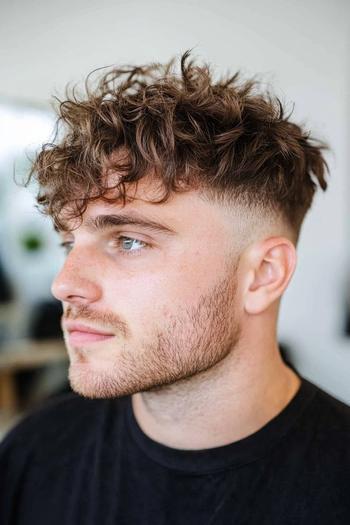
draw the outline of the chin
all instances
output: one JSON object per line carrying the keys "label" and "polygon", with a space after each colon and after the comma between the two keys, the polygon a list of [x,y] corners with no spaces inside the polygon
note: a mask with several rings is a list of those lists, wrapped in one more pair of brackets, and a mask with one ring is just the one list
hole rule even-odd
{"label": "chin", "polygon": [[76,362],[71,364],[69,368],[68,378],[72,390],[81,396],[92,399],[113,399],[136,393],[141,390],[142,385],[126,381],[128,375],[126,371],[121,379],[120,369],[115,375],[111,375],[111,369],[102,369],[91,366],[91,363]]}
{"label": "chin", "polygon": [[80,363],[71,364],[69,370],[68,376],[70,385],[73,391],[82,396],[92,399],[103,399],[119,397],[125,394],[117,388],[115,383],[112,378],[101,371],[96,371],[86,364],[79,362]]}

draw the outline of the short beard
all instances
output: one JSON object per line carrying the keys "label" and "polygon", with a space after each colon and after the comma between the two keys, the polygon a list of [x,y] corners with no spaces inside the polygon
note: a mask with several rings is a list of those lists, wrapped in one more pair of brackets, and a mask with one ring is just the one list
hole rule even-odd
{"label": "short beard", "polygon": [[85,366],[80,370],[69,370],[69,377],[72,388],[78,393],[88,398],[115,398],[142,392],[158,392],[175,383],[189,382],[194,377],[212,368],[226,358],[237,344],[241,334],[240,324],[236,318],[236,305],[237,273],[232,270],[208,292],[201,296],[197,304],[193,307],[181,310],[179,314],[166,319],[166,325],[159,329],[153,337],[153,342],[143,343],[141,351],[127,350],[125,346],[121,349],[114,364],[107,370],[94,371]]}

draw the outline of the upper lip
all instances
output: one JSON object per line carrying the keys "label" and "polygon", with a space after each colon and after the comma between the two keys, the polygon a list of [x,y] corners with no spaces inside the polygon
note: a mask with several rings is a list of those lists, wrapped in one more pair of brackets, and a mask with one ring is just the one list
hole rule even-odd
{"label": "upper lip", "polygon": [[94,327],[86,325],[81,323],[77,323],[68,321],[63,322],[63,328],[69,332],[76,331],[99,334],[104,335],[114,335],[114,334],[94,328]]}

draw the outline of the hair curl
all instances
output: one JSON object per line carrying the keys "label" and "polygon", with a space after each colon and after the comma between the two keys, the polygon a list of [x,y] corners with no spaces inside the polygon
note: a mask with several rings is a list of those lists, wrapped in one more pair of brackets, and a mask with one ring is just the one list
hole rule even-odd
{"label": "hair curl", "polygon": [[[92,199],[107,199],[106,194],[110,187],[104,174],[109,171],[121,174],[117,185],[118,195],[125,203],[127,184],[136,182],[152,170],[161,181],[164,192],[159,202],[165,202],[171,193],[201,187],[211,198],[243,203],[249,207],[279,212],[298,237],[303,218],[311,205],[317,184],[325,191],[328,186],[325,177],[328,167],[321,152],[328,146],[311,138],[308,132],[289,120],[279,99],[266,92],[259,92],[259,83],[254,80],[241,81],[239,73],[214,82],[208,65],[199,66],[189,59],[190,52],[186,51],[181,58],[179,75],[174,70],[174,58],[167,64],[152,64],[138,67],[128,66],[113,68],[102,76],[94,89],[89,86],[90,76],[86,79],[84,96],[77,96],[75,88],[66,94],[67,100],[59,101],[56,134],[53,143],[44,144],[33,162],[27,184],[33,176],[40,186],[37,201],[39,209],[52,217],[56,226],[65,229],[60,216],[62,209],[69,207],[72,217],[81,217]],[[112,154],[124,147],[128,154],[122,161]]]}

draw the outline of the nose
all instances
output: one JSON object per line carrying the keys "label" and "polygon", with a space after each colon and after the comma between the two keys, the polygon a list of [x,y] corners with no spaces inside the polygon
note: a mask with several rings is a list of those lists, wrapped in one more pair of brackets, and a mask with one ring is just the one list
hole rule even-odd
{"label": "nose", "polygon": [[67,302],[73,304],[79,304],[83,305],[99,300],[102,295],[102,289],[98,282],[98,273],[95,267],[92,263],[91,258],[86,254],[84,256],[73,249],[68,255],[62,268],[52,282],[51,291],[54,297],[63,302]]}

